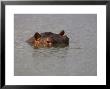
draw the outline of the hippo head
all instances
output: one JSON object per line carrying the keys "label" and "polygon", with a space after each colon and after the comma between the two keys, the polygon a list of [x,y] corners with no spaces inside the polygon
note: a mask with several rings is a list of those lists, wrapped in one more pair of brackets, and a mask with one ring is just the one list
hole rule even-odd
{"label": "hippo head", "polygon": [[64,31],[62,31],[58,34],[57,34],[50,32],[46,32],[39,34],[41,33],[36,32],[33,37],[31,43],[34,48],[38,48],[47,47],[56,47],[61,46],[59,47],[63,46],[67,46],[69,43],[69,38],[66,36]]}
{"label": "hippo head", "polygon": [[37,32],[36,32],[34,36],[35,40],[34,41],[34,47],[39,47],[37,48],[42,47],[51,47],[53,44],[53,39],[51,37],[47,36],[43,37],[42,35]]}

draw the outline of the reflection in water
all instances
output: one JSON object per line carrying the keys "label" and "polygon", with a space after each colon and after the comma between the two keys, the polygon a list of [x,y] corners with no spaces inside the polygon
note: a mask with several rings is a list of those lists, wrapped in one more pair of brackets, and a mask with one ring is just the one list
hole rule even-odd
{"label": "reflection in water", "polygon": [[56,58],[61,59],[67,57],[67,56],[69,52],[67,51],[77,49],[82,49],[80,47],[72,48],[68,46],[69,47],[59,48],[53,48],[55,47],[49,48],[43,48],[33,49],[33,50],[32,54],[33,58],[37,58],[44,57],[45,60],[45,58],[54,57],[58,57]]}
{"label": "reflection in water", "polygon": [[[81,51],[76,51],[76,53],[72,51],[75,50],[73,51],[78,50],[80,49],[78,48],[77,50],[77,46],[76,48],[72,48],[68,46],[69,47],[61,48],[53,48],[55,47],[49,48],[45,48],[33,49],[32,55],[33,59],[33,67],[35,71],[36,69],[36,74],[39,75],[59,75],[57,76],[66,75],[64,76],[68,75],[72,75],[70,74],[72,73],[68,74],[69,70],[68,69],[68,65],[72,65],[67,63],[72,62],[73,59],[74,61],[73,57],[74,56],[74,57],[78,55],[79,54],[77,53]],[[73,54],[73,56],[71,55]]]}
{"label": "reflection in water", "polygon": [[32,53],[33,57],[43,56],[41,57],[51,57],[56,56],[60,58],[61,57],[67,56],[66,55],[69,48],[68,47],[62,48],[55,48],[51,47],[53,48],[44,48],[34,49],[33,51],[33,55]]}

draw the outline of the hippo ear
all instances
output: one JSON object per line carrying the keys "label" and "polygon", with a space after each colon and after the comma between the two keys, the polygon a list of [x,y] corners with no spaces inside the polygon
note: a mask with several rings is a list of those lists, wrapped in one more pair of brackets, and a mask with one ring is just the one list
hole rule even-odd
{"label": "hippo ear", "polygon": [[34,36],[36,40],[42,36],[37,32],[34,34]]}
{"label": "hippo ear", "polygon": [[65,33],[63,29],[59,34],[59,35],[63,36]]}

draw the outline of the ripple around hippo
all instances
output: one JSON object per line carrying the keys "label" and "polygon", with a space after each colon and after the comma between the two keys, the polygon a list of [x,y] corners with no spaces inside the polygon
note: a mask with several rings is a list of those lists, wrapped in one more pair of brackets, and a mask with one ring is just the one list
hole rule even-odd
{"label": "ripple around hippo", "polygon": [[45,32],[40,34],[37,32],[35,33],[33,37],[32,37],[25,42],[29,43],[33,48],[41,48],[48,47],[46,48],[53,47],[65,47],[69,45],[69,39],[65,34],[64,30],[62,31],[58,34],[50,32]]}

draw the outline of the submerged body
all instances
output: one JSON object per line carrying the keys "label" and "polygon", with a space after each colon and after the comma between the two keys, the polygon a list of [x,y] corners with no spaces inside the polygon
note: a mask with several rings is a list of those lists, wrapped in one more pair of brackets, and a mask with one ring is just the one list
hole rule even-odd
{"label": "submerged body", "polygon": [[69,38],[66,36],[64,31],[62,31],[58,34],[57,34],[50,32],[45,32],[40,34],[37,32],[35,33],[33,37],[31,37],[28,41],[27,39],[27,43],[28,43],[35,48],[51,47],[64,47],[69,45]]}

